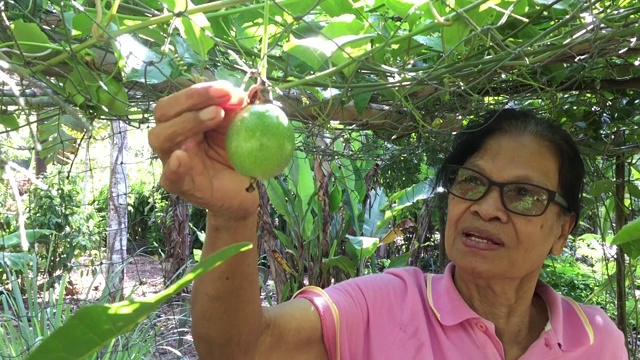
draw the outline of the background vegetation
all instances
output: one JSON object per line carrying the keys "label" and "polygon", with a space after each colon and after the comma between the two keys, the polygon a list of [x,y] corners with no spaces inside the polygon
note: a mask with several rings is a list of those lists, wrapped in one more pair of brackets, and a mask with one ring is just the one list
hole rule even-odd
{"label": "background vegetation", "polygon": [[[640,6],[629,0],[364,0],[272,1],[226,0],[213,2],[186,0],[10,0],[0,3],[0,164],[3,180],[0,196],[0,299],[0,359],[23,358],[81,308],[128,298],[132,291],[123,289],[127,266],[140,256],[157,258],[165,287],[175,283],[198,259],[205,213],[162,191],[157,185],[160,166],[146,144],[146,132],[153,123],[152,111],[158,98],[199,82],[222,78],[247,89],[255,79],[246,77],[254,68],[272,84],[275,97],[297,125],[297,153],[284,175],[261,184],[260,265],[274,283],[276,301],[288,298],[305,283],[326,286],[332,282],[407,264],[438,273],[447,262],[441,242],[445,216],[440,195],[432,185],[433,175],[454,135],[467,120],[490,108],[510,106],[532,109],[561,123],[578,141],[588,165],[584,215],[563,255],[548,259],[542,278],[567,296],[603,307],[625,332],[632,358],[638,358],[638,259],[640,247],[640,175],[640,44]],[[188,358],[193,355],[188,334],[188,292],[188,288],[157,301],[168,304],[114,336],[104,333],[105,340],[91,356],[102,358]],[[78,274],[105,281],[98,297],[77,289]],[[62,354],[73,345],[73,339],[62,340]]]}

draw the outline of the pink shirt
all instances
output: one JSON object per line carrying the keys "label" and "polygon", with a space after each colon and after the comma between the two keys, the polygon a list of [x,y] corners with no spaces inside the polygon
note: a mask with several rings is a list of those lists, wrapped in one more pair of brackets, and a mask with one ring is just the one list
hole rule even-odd
{"label": "pink shirt", "polygon": [[[410,267],[389,270],[384,273],[364,276],[336,284],[324,290],[316,287],[307,287],[298,292],[295,297],[308,299],[314,304],[320,315],[324,342],[330,360],[376,359],[401,360],[493,360],[504,359],[503,346],[495,334],[493,323],[479,317],[464,301],[455,287],[452,276],[455,267],[449,263],[443,275],[425,274],[418,268]],[[546,302],[550,315],[550,321],[540,336],[520,359],[531,360],[561,359],[566,360],[628,360],[622,333],[605,313],[598,307],[582,305],[557,293],[549,286],[540,282],[535,290]]]}

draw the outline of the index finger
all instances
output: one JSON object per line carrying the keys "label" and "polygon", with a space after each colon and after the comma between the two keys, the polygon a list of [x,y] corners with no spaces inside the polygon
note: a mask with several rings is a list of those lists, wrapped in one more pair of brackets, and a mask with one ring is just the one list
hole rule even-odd
{"label": "index finger", "polygon": [[246,93],[227,81],[219,80],[220,81],[207,82],[194,85],[159,100],[154,111],[154,116],[157,123],[166,122],[188,111],[194,111],[201,110],[212,105],[217,105],[226,110],[238,109],[244,106],[246,102]]}

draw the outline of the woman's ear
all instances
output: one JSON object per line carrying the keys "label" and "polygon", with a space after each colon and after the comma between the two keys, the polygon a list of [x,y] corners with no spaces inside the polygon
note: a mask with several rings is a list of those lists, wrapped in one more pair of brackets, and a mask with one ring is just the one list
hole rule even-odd
{"label": "woman's ear", "polygon": [[560,230],[557,237],[554,242],[550,251],[550,254],[555,255],[559,255],[565,247],[568,237],[575,225],[577,220],[576,215],[573,213],[566,215],[561,215],[561,219]]}

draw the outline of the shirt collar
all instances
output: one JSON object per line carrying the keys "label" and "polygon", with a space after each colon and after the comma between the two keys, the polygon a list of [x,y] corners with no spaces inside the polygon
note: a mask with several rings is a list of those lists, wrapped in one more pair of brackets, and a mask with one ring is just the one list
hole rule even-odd
{"label": "shirt collar", "polygon": [[[566,351],[586,346],[594,343],[594,334],[593,329],[586,315],[579,305],[574,300],[560,295],[551,287],[540,280],[536,287],[536,291],[546,303],[550,316],[550,320],[545,331],[551,331],[555,336],[560,347]],[[444,274],[440,275],[427,274],[426,282],[428,303],[441,324],[447,326],[455,325],[470,319],[480,319],[479,315],[472,310],[463,299],[457,289],[453,280],[455,265],[450,263],[446,266]]]}
{"label": "shirt collar", "polygon": [[595,341],[593,328],[587,316],[579,304],[571,298],[565,297],[559,294],[549,285],[539,280],[536,289],[536,293],[540,295],[546,304],[550,315],[550,321],[546,328],[553,332],[562,350],[568,351],[583,347],[588,345],[592,345]]}

